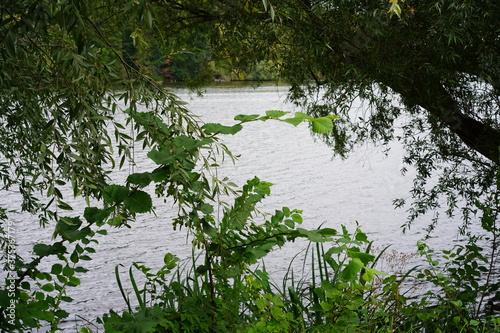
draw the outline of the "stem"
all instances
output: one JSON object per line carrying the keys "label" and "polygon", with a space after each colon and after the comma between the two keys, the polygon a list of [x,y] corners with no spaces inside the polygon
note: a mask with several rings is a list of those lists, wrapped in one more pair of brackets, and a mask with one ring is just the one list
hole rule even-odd
{"label": "stem", "polygon": [[247,243],[236,245],[228,248],[228,250],[232,250],[243,247],[246,247],[256,243],[260,242],[273,238],[277,236],[289,235],[289,233],[287,232],[282,232],[280,233],[272,234],[272,235],[262,238],[251,241]]}
{"label": "stem", "polygon": [[491,231],[493,235],[492,246],[490,256],[490,260],[485,285],[485,289],[483,289],[480,300],[476,309],[476,314],[479,314],[485,297],[486,297],[486,290],[487,286],[489,286],[491,279],[493,273],[494,267],[495,256],[497,255],[496,251],[497,247],[497,240],[498,236],[497,231],[496,224],[498,213],[499,200],[498,195],[498,179],[497,182],[497,190],[494,195],[495,205],[495,215],[493,221],[493,225]]}

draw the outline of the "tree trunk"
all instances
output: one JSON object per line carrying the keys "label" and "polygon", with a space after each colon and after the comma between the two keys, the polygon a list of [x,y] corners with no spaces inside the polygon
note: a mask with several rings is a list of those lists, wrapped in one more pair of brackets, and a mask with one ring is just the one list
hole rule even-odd
{"label": "tree trunk", "polygon": [[440,83],[436,80],[430,80],[427,76],[426,80],[413,80],[413,82],[402,82],[401,79],[395,80],[388,80],[384,83],[402,96],[407,104],[411,106],[419,106],[426,110],[433,116],[440,120],[450,131],[458,136],[467,146],[476,151],[494,163],[500,164],[500,155],[499,151],[500,143],[500,130],[473,118],[462,111],[458,104]]}

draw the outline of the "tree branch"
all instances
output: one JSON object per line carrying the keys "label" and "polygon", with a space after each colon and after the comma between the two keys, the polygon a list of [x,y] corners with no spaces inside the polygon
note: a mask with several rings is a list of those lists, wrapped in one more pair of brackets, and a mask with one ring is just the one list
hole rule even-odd
{"label": "tree branch", "polygon": [[470,148],[476,151],[494,163],[500,164],[500,155],[499,151],[500,143],[500,130],[473,118],[463,112],[453,98],[445,89],[442,85],[435,80],[427,78],[404,83],[400,80],[395,80],[389,83],[385,82],[386,85],[402,95],[407,103],[420,106],[426,110],[444,124],[449,130],[455,134]]}

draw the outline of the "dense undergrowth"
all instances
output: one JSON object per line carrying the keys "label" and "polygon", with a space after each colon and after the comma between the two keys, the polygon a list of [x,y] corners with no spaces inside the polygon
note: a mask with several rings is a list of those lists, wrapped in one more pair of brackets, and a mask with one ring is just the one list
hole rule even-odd
{"label": "dense undergrowth", "polygon": [[[17,258],[10,268],[18,275],[7,277],[16,287],[2,289],[2,327],[11,331],[28,331],[49,323],[50,331],[57,331],[60,323],[70,315],[64,309],[64,303],[73,301],[66,294],[67,288],[81,285],[77,275],[86,272],[84,262],[91,259],[96,234],[106,234],[103,225],[119,226],[128,225],[139,214],[153,210],[151,195],[146,190],[153,188],[156,194],[177,203],[179,212],[173,224],[191,235],[193,250],[192,259],[179,265],[179,259],[169,253],[165,254],[163,267],[156,271],[136,262],[129,270],[130,287],[123,282],[117,266],[116,273],[117,283],[127,305],[124,311],[111,311],[98,319],[98,323],[77,328],[81,332],[191,332],[487,332],[500,329],[500,318],[493,313],[499,285],[495,266],[497,255],[496,195],[486,204],[478,205],[478,213],[490,248],[482,248],[478,245],[481,238],[470,236],[468,242],[438,256],[424,242],[418,243],[418,251],[426,264],[389,274],[376,270],[387,249],[374,251],[366,235],[360,230],[322,228],[314,230],[303,229],[301,211],[285,207],[270,214],[261,213],[256,207],[271,193],[271,184],[256,177],[250,180],[240,189],[210,173],[216,167],[215,152],[219,149],[230,155],[224,145],[217,146],[218,135],[237,133],[245,122],[273,119],[296,125],[308,120],[316,132],[330,131],[332,118],[312,118],[298,112],[291,118],[282,118],[288,113],[279,111],[268,111],[265,116],[241,115],[236,117],[237,125],[204,124],[199,133],[181,134],[152,113],[128,112],[138,131],[156,143],[147,156],[158,166],[153,170],[130,174],[125,185],[112,184],[103,189],[104,207],[87,207],[82,217],[62,217],[57,224],[55,234],[60,240],[50,245],[37,243],[32,250],[36,256],[30,263]],[[262,263],[268,253],[300,238],[310,243],[304,254],[304,267],[300,272],[290,268],[281,282],[273,281]],[[424,283],[428,290],[415,297],[414,286]],[[43,259],[53,263],[49,271],[43,271],[38,265]],[[15,304],[15,317],[10,319],[9,304]]]}
{"label": "dense undergrowth", "polygon": [[[81,332],[183,332],[486,332],[500,329],[500,318],[493,313],[499,285],[495,264],[497,259],[497,214],[496,195],[487,203],[477,205],[484,232],[483,237],[470,236],[468,242],[438,256],[422,241],[417,248],[426,264],[389,274],[376,270],[387,249],[374,251],[366,235],[360,230],[322,228],[314,230],[303,229],[301,211],[285,207],[270,214],[261,213],[257,207],[271,192],[271,184],[254,177],[238,190],[227,180],[214,176],[219,152],[231,156],[226,147],[218,142],[218,135],[237,133],[245,122],[274,119],[296,125],[305,121],[310,122],[314,131],[320,133],[330,131],[334,117],[313,118],[299,112],[290,118],[283,118],[288,112],[268,111],[265,116],[241,115],[236,117],[237,125],[206,124],[197,130],[180,132],[178,127],[168,124],[150,112],[127,112],[140,137],[148,137],[152,148],[147,156],[157,165],[155,169],[129,174],[125,185],[111,184],[103,189],[103,207],[86,207],[82,217],[61,217],[57,223],[54,236],[58,239],[52,244],[36,244],[33,248],[34,257],[30,262],[18,257],[5,261],[10,272],[6,279],[6,287],[1,290],[1,327],[8,331],[29,331],[48,324],[54,333],[69,314],[64,309],[64,303],[74,301],[66,295],[67,288],[80,286],[78,275],[87,272],[84,262],[92,259],[96,234],[106,234],[103,226],[127,226],[137,215],[153,211],[151,195],[147,191],[154,188],[155,194],[178,204],[178,213],[173,225],[192,236],[193,252],[191,260],[182,264],[170,253],[165,254],[163,267],[156,271],[135,262],[129,271],[130,286],[123,284],[117,267],[116,278],[127,307],[124,311],[111,311],[98,319],[99,325],[91,324],[77,328]],[[304,255],[305,267],[300,272],[289,269],[282,281],[274,281],[261,263],[271,251],[301,238],[310,244]],[[415,297],[413,286],[425,282],[428,290]],[[481,248],[478,241],[487,236],[489,248]],[[38,265],[42,260],[52,263],[48,271]]]}
{"label": "dense undergrowth", "polygon": [[[373,268],[385,257],[387,248],[375,254],[370,253],[371,243],[359,228],[350,234],[345,227],[338,233],[330,229],[308,231],[298,228],[292,220],[293,213],[285,208],[276,212],[266,224],[265,229],[279,228],[279,236],[262,235],[242,246],[237,245],[221,248],[218,243],[212,243],[190,262],[178,266],[178,259],[169,253],[165,257],[165,266],[157,272],[136,263],[129,270],[133,298],[128,297],[117,270],[116,275],[128,309],[120,313],[112,311],[99,320],[107,332],[488,332],[500,330],[500,319],[494,312],[491,296],[498,291],[498,282],[492,283],[492,266],[483,254],[484,250],[477,245],[477,238],[472,237],[467,244],[457,246],[442,257],[442,262],[437,261],[433,252],[423,241],[418,244],[419,255],[426,260],[421,266],[388,275]],[[273,246],[280,245],[280,238],[284,235],[291,240],[296,237],[307,237],[311,242],[305,254],[309,275],[296,274],[291,267],[281,282],[274,281],[264,268],[252,268],[253,263]],[[241,230],[244,235],[257,226],[250,224]],[[139,287],[136,283],[136,274],[141,274],[144,284]],[[255,256],[255,251],[262,251],[259,255]],[[135,309],[131,303],[139,303]]]}
{"label": "dense undergrowth", "polygon": [[[154,213],[153,194],[178,210],[173,225],[191,236],[193,255],[186,263],[166,252],[162,269],[154,270],[137,263],[130,267],[126,284],[116,268],[117,288],[123,295],[126,309],[102,314],[99,323],[76,327],[77,331],[136,332],[488,332],[500,330],[498,260],[499,169],[497,144],[498,76],[496,44],[498,40],[494,2],[448,2],[420,1],[403,11],[394,0],[387,14],[387,3],[353,1],[337,6],[302,8],[307,1],[231,1],[231,7],[220,1],[114,1],[13,0],[0,2],[2,46],[0,50],[0,192],[19,195],[19,202],[2,201],[0,213],[0,332],[58,331],[70,315],[66,310],[67,303],[77,302],[68,295],[71,288],[83,288],[80,279],[93,257],[115,253],[95,253],[98,237],[114,227],[132,227],[139,214]],[[313,231],[302,227],[302,211],[285,207],[265,215],[258,207],[271,192],[271,184],[253,177],[241,189],[218,175],[220,163],[233,157],[219,137],[236,134],[246,122],[272,119],[296,125],[308,121],[313,132],[332,135],[324,137],[342,157],[359,142],[387,142],[395,138],[395,119],[406,114],[411,116],[401,139],[408,150],[403,163],[417,168],[408,221],[437,207],[440,199],[448,200],[448,215],[452,215],[461,197],[467,202],[460,220],[467,227],[473,219],[482,225],[482,235],[468,235],[468,241],[446,252],[436,253],[423,241],[416,246],[423,264],[386,274],[379,266],[388,249],[376,250],[362,230],[321,228]],[[267,111],[265,115],[239,115],[235,125],[205,124],[149,74],[157,71],[194,86],[217,74],[217,80],[286,78],[291,85],[290,98],[305,110],[285,119],[286,111]],[[274,281],[262,263],[270,252],[298,240],[309,242],[303,271],[290,268],[282,281]],[[32,250],[23,257],[17,250],[15,214],[22,214],[32,226]],[[134,147],[141,145],[155,165],[149,170],[134,171]],[[368,103],[367,116],[350,120],[352,101],[359,98]],[[131,165],[126,182],[113,184],[112,173]],[[53,227],[53,239],[42,241],[38,236],[38,227]],[[80,214],[67,202],[69,196],[86,201]],[[437,170],[443,171],[436,185],[428,190],[430,176]],[[402,108],[393,106],[394,92],[404,101]],[[401,21],[391,20],[394,13]]]}

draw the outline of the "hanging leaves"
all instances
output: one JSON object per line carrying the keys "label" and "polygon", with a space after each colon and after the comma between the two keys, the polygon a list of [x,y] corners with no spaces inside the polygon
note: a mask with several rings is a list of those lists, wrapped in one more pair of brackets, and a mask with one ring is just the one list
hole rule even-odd
{"label": "hanging leaves", "polygon": [[125,199],[129,192],[129,190],[127,187],[119,185],[110,185],[103,189],[103,197],[105,201],[105,202],[112,203],[120,203]]}
{"label": "hanging leaves", "polygon": [[[267,110],[265,116],[253,115],[237,115],[234,119],[241,122],[239,124],[254,121],[266,121],[270,119],[282,121],[294,125],[292,126],[297,126],[303,122],[307,121],[312,123],[312,130],[314,133],[323,134],[331,133],[334,127],[332,121],[340,117],[333,115],[328,115],[323,117],[317,118],[312,117],[302,112],[296,112],[293,117],[289,118],[281,118],[290,113],[286,111],[272,110]],[[217,124],[209,124],[214,125],[222,126],[223,125]]]}
{"label": "hanging leaves", "polygon": [[137,213],[144,213],[149,212],[152,208],[152,200],[150,195],[143,191],[137,190],[131,192],[124,200],[124,206],[131,211]]}
{"label": "hanging leaves", "polygon": [[233,135],[242,130],[242,126],[239,124],[232,126],[226,126],[219,124],[214,123],[210,123],[202,126],[203,130],[208,134],[228,134]]}

